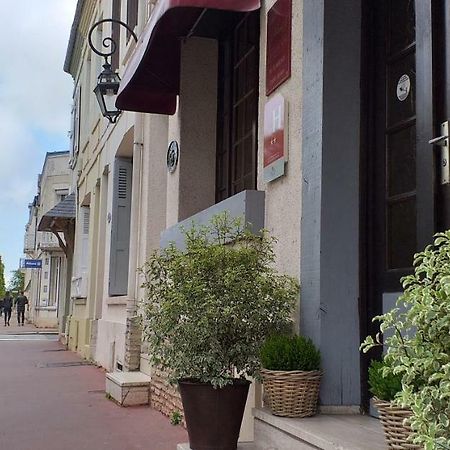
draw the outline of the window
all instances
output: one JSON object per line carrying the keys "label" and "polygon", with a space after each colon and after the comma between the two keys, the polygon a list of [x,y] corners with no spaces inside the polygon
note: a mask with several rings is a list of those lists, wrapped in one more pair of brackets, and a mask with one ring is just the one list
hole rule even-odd
{"label": "window", "polygon": [[48,287],[49,286],[45,285],[43,287],[43,293],[47,293],[48,289]]}
{"label": "window", "polygon": [[47,280],[48,280],[49,273],[47,272],[49,271],[45,271],[44,274],[44,279]]}
{"label": "window", "polygon": [[130,233],[132,173],[132,160],[124,158],[117,158],[114,165],[113,192],[113,206],[112,211],[111,234],[110,268],[109,279],[109,296],[127,295],[128,279],[129,255]]}
{"label": "window", "polygon": [[219,202],[244,190],[256,188],[257,138],[259,83],[259,13],[249,15],[237,24],[227,38],[220,43],[219,64],[219,89],[216,174],[216,201]]}
{"label": "window", "polygon": [[62,201],[66,198],[69,193],[69,190],[67,189],[59,189],[55,191],[56,197],[57,204],[58,203]]}
{"label": "window", "polygon": [[71,151],[71,158],[78,154],[79,148],[80,126],[80,120],[81,98],[81,88],[79,85],[75,90],[73,99],[73,103],[71,113],[71,126],[70,137],[71,143],[70,147]]}
{"label": "window", "polygon": [[[133,30],[137,26],[138,20],[138,0],[128,0],[127,3],[127,23],[129,27]],[[127,30],[127,43],[130,37],[130,34]]]}
{"label": "window", "polygon": [[80,296],[86,299],[87,295],[88,280],[89,262],[89,239],[90,217],[90,206],[84,206],[80,208],[80,218],[81,222],[80,231],[80,253],[79,266],[81,279],[81,283]]}
{"label": "window", "polygon": [[55,256],[51,256],[50,273],[50,288],[49,293],[48,306],[53,306],[58,304],[59,294],[60,279],[61,257]]}
{"label": "window", "polygon": [[[116,52],[111,56],[111,62],[112,70],[115,71],[119,69],[120,61],[120,32],[121,26],[117,23],[112,23],[112,37],[113,41],[117,44]],[[112,7],[112,18],[116,20],[121,20],[121,0],[113,0]]]}

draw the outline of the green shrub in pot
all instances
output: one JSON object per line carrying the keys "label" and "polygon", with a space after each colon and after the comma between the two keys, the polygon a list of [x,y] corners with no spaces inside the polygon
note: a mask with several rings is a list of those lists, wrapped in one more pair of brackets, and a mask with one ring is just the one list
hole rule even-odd
{"label": "green shrub in pot", "polygon": [[321,376],[320,365],[320,353],[311,340],[303,336],[280,334],[274,334],[266,340],[261,350],[260,357],[262,367],[261,371],[266,397],[266,402],[274,415],[289,417],[306,417],[314,415],[317,411]]}
{"label": "green shrub in pot", "polygon": [[302,336],[294,335],[290,336],[285,334],[276,334],[269,337],[263,345],[260,354],[261,364],[263,368],[271,370],[288,371],[300,370],[305,371],[312,371],[320,369],[320,351],[314,345],[310,339]]}
{"label": "green shrub in pot", "polygon": [[373,403],[378,411],[380,420],[383,426],[386,439],[389,448],[415,450],[424,450],[421,446],[413,443],[413,434],[410,425],[412,413],[411,409],[399,406],[397,400],[402,390],[402,376],[393,372],[386,360],[379,361],[373,360],[369,368],[368,375],[368,379],[370,392],[374,395],[373,399]]}
{"label": "green shrub in pot", "polygon": [[442,449],[450,449],[450,231],[436,234],[434,243],[426,247],[424,251],[414,255],[414,273],[402,279],[404,291],[397,301],[397,307],[383,315],[376,317],[372,320],[380,322],[381,335],[367,337],[361,346],[365,353],[375,346],[384,346],[386,350],[385,359],[389,365],[383,371],[401,375],[402,389],[393,401],[399,406],[409,408],[412,412],[410,423],[414,433],[414,442],[427,450]]}
{"label": "green shrub in pot", "polygon": [[387,367],[386,362],[382,361],[373,360],[369,368],[368,375],[369,391],[377,398],[381,400],[391,402],[395,397],[402,389],[401,378],[400,374],[395,374],[390,371],[386,371],[383,369]]}
{"label": "green shrub in pot", "polygon": [[[146,297],[142,305],[143,313],[144,335],[149,347],[151,362],[167,372],[171,379],[179,383],[191,448],[215,448],[217,436],[229,435],[229,446],[235,448],[248,389],[246,377],[254,375],[259,368],[259,354],[264,338],[287,325],[299,293],[298,282],[291,277],[279,274],[274,266],[275,258],[273,250],[274,239],[264,230],[256,234],[251,232],[240,219],[231,219],[226,213],[214,217],[207,226],[194,225],[184,231],[185,249],[180,249],[173,243],[151,255],[144,268]],[[244,385],[246,390],[243,400],[236,401],[234,412],[217,410],[227,407],[236,390]],[[231,423],[229,433],[223,429]],[[203,402],[205,397],[211,400]]]}

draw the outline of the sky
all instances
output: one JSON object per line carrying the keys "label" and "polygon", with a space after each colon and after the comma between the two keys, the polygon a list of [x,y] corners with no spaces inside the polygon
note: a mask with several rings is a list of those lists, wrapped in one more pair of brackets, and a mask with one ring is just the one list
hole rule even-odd
{"label": "sky", "polygon": [[23,255],[23,243],[25,228],[28,218],[28,206],[36,193],[38,175],[41,171],[46,152],[69,150],[70,115],[73,89],[73,78],[62,70],[77,0],[0,0],[0,17],[8,19],[1,21],[0,32],[0,254],[5,264],[5,275],[9,277],[11,271],[18,268],[19,260]]}

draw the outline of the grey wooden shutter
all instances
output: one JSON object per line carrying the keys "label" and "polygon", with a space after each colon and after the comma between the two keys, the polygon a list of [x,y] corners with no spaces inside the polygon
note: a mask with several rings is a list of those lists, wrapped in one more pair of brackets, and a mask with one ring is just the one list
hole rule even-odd
{"label": "grey wooden shutter", "polygon": [[[112,22],[112,38],[115,43],[116,41],[117,47],[115,52],[111,57],[111,64],[113,71],[119,70],[120,60],[120,25],[116,22]],[[121,0],[113,0],[112,9],[112,18],[116,20],[121,20]]]}
{"label": "grey wooden shutter", "polygon": [[79,148],[80,124],[81,95],[81,87],[77,87],[74,96],[74,101],[72,107],[71,116],[72,114],[71,123],[71,129],[70,133],[71,143],[70,150],[71,148],[71,157],[77,155]]}
{"label": "grey wooden shutter", "polygon": [[111,242],[110,263],[109,286],[109,296],[127,295],[129,256],[130,233],[132,174],[132,160],[124,158],[116,158],[114,166],[112,219],[111,226]]}
{"label": "grey wooden shutter", "polygon": [[[127,24],[133,31],[136,26],[137,26],[138,20],[138,0],[128,0],[127,3]],[[127,31],[127,43],[130,37],[130,33],[131,32]]]}
{"label": "grey wooden shutter", "polygon": [[81,248],[80,269],[81,283],[80,292],[80,296],[87,299],[88,289],[89,265],[89,238],[90,216],[90,206],[85,206],[81,208],[81,217],[82,221],[81,226]]}

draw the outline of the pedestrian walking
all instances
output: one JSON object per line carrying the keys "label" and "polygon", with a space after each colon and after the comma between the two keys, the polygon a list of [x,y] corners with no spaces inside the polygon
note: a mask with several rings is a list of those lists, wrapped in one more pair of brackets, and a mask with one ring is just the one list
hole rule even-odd
{"label": "pedestrian walking", "polygon": [[2,317],[3,311],[3,298],[0,298],[0,317]]}
{"label": "pedestrian walking", "polygon": [[29,308],[28,307],[28,300],[23,291],[21,291],[19,296],[17,296],[15,300],[15,304],[17,308],[17,316],[18,324],[20,327],[20,325],[24,326],[25,312],[25,307]]}
{"label": "pedestrian walking", "polygon": [[7,291],[4,298],[3,299],[3,308],[4,316],[5,326],[10,326],[10,320],[12,311],[13,303],[13,297],[10,295],[9,291]]}

